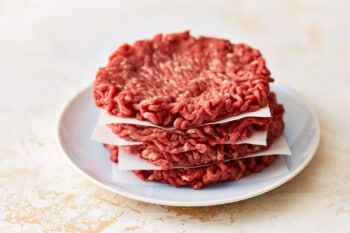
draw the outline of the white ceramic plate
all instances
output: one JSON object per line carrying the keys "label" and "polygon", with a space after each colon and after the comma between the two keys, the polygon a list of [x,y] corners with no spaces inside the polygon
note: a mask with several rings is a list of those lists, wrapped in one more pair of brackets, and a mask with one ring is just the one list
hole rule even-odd
{"label": "white ceramic plate", "polygon": [[[113,169],[112,164],[109,160],[109,152],[99,143],[91,140],[91,134],[98,114],[98,110],[93,103],[91,86],[84,90],[71,100],[62,113],[59,120],[58,129],[58,143],[64,155],[74,167],[93,182],[111,191],[123,196],[141,201],[158,204],[176,206],[207,206],[235,202],[256,196],[269,191],[287,182],[299,173],[311,160],[318,146],[320,134],[320,130],[317,118],[311,109],[297,93],[282,84],[275,83],[271,85],[272,90],[277,94],[278,101],[284,104],[286,110],[285,119],[286,127],[285,132],[285,136],[293,154],[292,156],[282,156],[290,171],[280,176],[265,179],[259,182],[237,182],[223,183],[199,190],[193,190],[190,188],[176,188],[172,186],[164,184],[152,186],[153,185],[129,185],[126,183],[121,184],[113,182]],[[265,169],[257,175],[264,177]],[[268,168],[273,169],[274,163]]]}

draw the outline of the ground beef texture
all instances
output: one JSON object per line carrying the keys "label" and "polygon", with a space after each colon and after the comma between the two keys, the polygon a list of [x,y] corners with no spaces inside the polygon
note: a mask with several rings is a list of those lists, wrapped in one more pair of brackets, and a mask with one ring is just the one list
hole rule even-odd
{"label": "ground beef texture", "polygon": [[269,83],[272,79],[260,51],[245,44],[232,44],[229,40],[201,36],[197,38],[186,32],[163,35],[159,34],[150,39],[140,40],[131,45],[125,44],[119,47],[110,57],[107,65],[98,70],[93,86],[93,94],[96,105],[106,110],[111,114],[123,117],[135,117],[141,120],[146,120],[158,125],[167,126],[172,126],[178,129],[182,129],[231,116],[238,115],[244,112],[255,111],[268,104]]}

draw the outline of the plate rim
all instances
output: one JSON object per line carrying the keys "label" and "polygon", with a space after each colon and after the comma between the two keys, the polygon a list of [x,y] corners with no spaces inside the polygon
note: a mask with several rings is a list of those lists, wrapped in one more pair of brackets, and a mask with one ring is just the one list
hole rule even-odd
{"label": "plate rim", "polygon": [[157,199],[136,195],[129,192],[118,189],[100,181],[91,176],[74,162],[65,149],[60,133],[62,122],[70,107],[77,99],[93,86],[90,84],[82,89],[70,98],[61,110],[56,123],[56,142],[58,145],[61,154],[70,165],[74,167],[75,170],[96,185],[105,189],[115,194],[121,195],[121,196],[135,200],[153,204],[170,206],[187,207],[214,206],[236,202],[256,197],[275,189],[291,180],[303,170],[308,165],[315,155],[319,145],[320,139],[320,130],[321,132],[319,121],[313,109],[307,101],[297,91],[290,87],[281,83],[280,81],[272,83],[277,88],[281,88],[285,89],[294,96],[301,100],[303,105],[304,105],[311,115],[315,125],[315,133],[314,137],[315,143],[311,150],[305,157],[304,161],[294,170],[283,176],[273,184],[254,192],[249,193],[238,197],[228,198],[222,198],[218,200],[202,201],[175,201],[157,200]]}

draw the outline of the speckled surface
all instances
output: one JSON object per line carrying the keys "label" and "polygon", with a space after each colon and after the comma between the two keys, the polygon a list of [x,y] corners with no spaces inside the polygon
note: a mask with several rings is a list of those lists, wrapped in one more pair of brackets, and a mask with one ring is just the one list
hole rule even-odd
{"label": "speckled surface", "polygon": [[[210,232],[346,232],[350,227],[350,120],[350,84],[349,80],[350,66],[350,21],[348,1],[195,1],[83,1],[1,0],[0,5],[0,77],[1,81],[0,106],[0,232]],[[319,118],[321,127],[321,143],[314,158],[306,169],[291,181],[268,193],[248,200],[219,206],[190,208],[161,206],[139,202],[122,197],[100,188],[83,177],[64,160],[55,141],[57,120],[60,112],[68,101],[79,91],[90,84],[98,67],[106,63],[108,55],[120,44],[151,36],[156,33],[180,31],[190,28],[194,34],[204,34],[228,38],[235,42],[246,42],[262,51],[275,78],[299,92],[314,109]]]}

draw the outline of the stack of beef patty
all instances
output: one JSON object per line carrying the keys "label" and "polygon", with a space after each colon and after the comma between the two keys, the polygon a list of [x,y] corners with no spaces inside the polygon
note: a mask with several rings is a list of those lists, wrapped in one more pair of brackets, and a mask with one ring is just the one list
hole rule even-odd
{"label": "stack of beef patty", "polygon": [[[251,153],[267,150],[282,133],[284,128],[283,116],[284,110],[282,105],[277,103],[275,94],[270,92],[269,83],[273,81],[260,52],[245,44],[233,44],[227,40],[202,36],[197,38],[192,36],[187,32],[166,35],[160,34],[148,40],[140,40],[131,45],[127,44],[120,46],[110,57],[107,66],[98,70],[93,86],[93,94],[96,105],[110,114],[120,117],[133,118],[167,128],[129,124],[113,123],[108,125],[112,132],[127,141],[141,142],[139,145],[123,146],[124,149],[160,168],[153,170],[134,170],[135,174],[144,180],[169,183],[175,186],[190,186],[197,189],[219,182],[237,180],[254,172],[258,172],[276,160],[276,155],[269,155],[254,157],[246,157]],[[246,113],[259,111],[264,108],[269,108],[271,116],[267,117],[244,117],[238,120],[221,123],[215,123],[233,116],[239,116]],[[238,142],[254,136],[254,132],[266,131],[266,145],[257,145]],[[112,162],[118,162],[118,146],[105,144],[110,151]]]}

